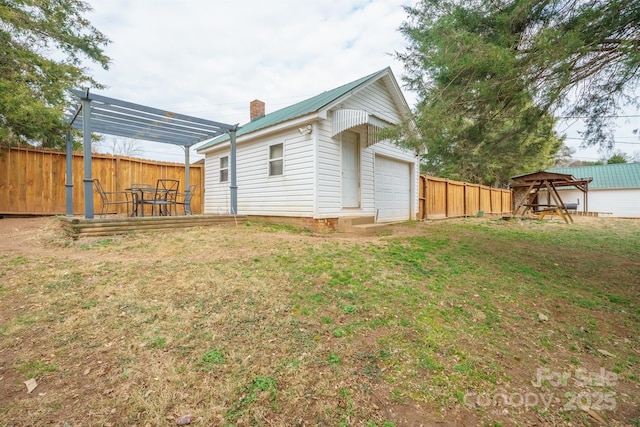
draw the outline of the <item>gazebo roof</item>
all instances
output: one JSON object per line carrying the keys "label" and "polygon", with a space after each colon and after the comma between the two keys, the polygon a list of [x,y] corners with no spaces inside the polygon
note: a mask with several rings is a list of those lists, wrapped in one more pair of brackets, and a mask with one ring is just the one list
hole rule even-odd
{"label": "gazebo roof", "polygon": [[528,182],[535,181],[541,179],[546,179],[564,181],[573,179],[573,176],[570,174],[566,174],[554,172],[549,172],[540,170],[535,172],[511,177],[512,180],[518,182]]}
{"label": "gazebo roof", "polygon": [[546,171],[538,171],[536,172],[530,173],[512,177],[511,178],[513,182],[509,185],[512,188],[535,186],[543,187],[545,182],[551,183],[556,187],[581,186],[587,185],[593,178],[586,178],[576,179],[573,175]]}
{"label": "gazebo roof", "polygon": [[[91,111],[91,131],[93,132],[189,147],[200,142],[217,137],[232,130],[237,130],[238,125],[232,125],[163,110],[108,97],[91,93],[87,90],[72,89],[71,92],[82,101],[90,101]],[[74,128],[83,130],[83,123],[82,104],[80,104],[74,113],[68,116],[68,120]]]}

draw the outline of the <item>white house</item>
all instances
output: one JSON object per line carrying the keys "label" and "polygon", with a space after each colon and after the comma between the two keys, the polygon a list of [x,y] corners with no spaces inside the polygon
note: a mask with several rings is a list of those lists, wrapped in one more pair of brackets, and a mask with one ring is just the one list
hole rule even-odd
{"label": "white house", "polygon": [[[640,163],[581,166],[549,169],[548,171],[572,175],[576,178],[594,178],[589,184],[586,202],[588,212],[596,212],[603,215],[617,217],[640,218]],[[578,211],[583,211],[585,202],[582,192],[576,189],[559,189],[558,192],[564,203],[580,203]]]}
{"label": "white house", "polygon": [[[390,67],[277,111],[265,115],[265,104],[258,100],[251,102],[251,121],[237,130],[237,214],[273,219],[293,219],[313,229],[337,229],[340,222],[388,222],[415,219],[418,207],[419,160],[415,153],[398,147],[390,142],[377,140],[376,130],[409,119],[409,108]],[[226,134],[205,144],[196,150],[205,156],[205,188],[204,213],[221,213],[230,211],[230,138]]]}

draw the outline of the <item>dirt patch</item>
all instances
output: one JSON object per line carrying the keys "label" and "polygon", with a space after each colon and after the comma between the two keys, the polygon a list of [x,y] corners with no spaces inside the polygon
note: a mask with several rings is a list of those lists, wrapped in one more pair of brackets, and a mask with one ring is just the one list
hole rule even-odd
{"label": "dirt patch", "polygon": [[37,253],[44,249],[46,253],[46,242],[61,234],[62,229],[58,220],[51,217],[5,217],[0,219],[0,253],[32,254]]}

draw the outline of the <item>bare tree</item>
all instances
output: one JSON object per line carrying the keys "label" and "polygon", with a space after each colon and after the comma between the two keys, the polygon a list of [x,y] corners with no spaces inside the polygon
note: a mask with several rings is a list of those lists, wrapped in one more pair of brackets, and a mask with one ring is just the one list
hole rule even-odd
{"label": "bare tree", "polygon": [[132,157],[141,157],[144,151],[139,140],[117,136],[105,136],[98,142],[94,144],[96,151],[100,151],[115,155],[120,155]]}

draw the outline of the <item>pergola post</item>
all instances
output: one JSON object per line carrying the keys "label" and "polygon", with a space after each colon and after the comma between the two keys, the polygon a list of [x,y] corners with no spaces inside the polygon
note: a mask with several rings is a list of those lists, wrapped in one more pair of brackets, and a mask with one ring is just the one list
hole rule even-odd
{"label": "pergola post", "polygon": [[84,177],[83,181],[84,185],[84,194],[85,216],[86,219],[94,219],[93,189],[92,166],[91,133],[91,102],[88,98],[88,89],[87,91],[87,97],[81,99],[83,120],[83,137],[84,171]]}
{"label": "pergola post", "polygon": [[190,189],[190,150],[191,146],[186,146],[184,147],[185,155],[185,194],[187,198],[189,197]]}
{"label": "pergola post", "polygon": [[230,172],[230,205],[232,215],[237,215],[237,192],[236,169],[236,129],[229,131],[230,139],[230,166],[229,164]]}
{"label": "pergola post", "polygon": [[66,216],[70,217],[73,216],[73,178],[72,137],[70,129],[66,134],[66,181],[65,185],[66,211]]}

